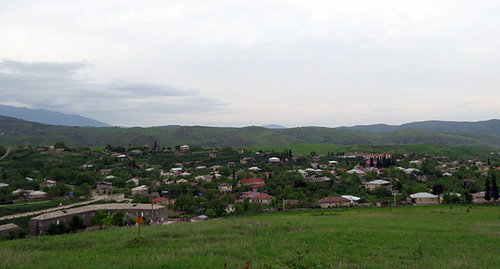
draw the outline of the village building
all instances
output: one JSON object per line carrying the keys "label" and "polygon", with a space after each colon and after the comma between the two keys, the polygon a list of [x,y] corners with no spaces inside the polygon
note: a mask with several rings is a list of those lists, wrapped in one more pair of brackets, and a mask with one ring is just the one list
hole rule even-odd
{"label": "village building", "polygon": [[481,192],[474,193],[472,194],[472,198],[471,202],[474,203],[484,203],[493,202],[494,200],[492,197],[489,202],[485,198],[485,191],[481,191]]}
{"label": "village building", "polygon": [[46,187],[51,187],[56,186],[57,182],[52,180],[47,180],[43,181],[41,184],[40,182],[40,186],[41,188]]}
{"label": "village building", "polygon": [[142,185],[131,189],[132,196],[139,195],[146,196],[148,193],[148,186],[144,185]]}
{"label": "village building", "polygon": [[137,186],[139,185],[140,179],[143,179],[139,177],[135,177],[131,179],[130,178],[127,182],[126,180],[126,183],[133,183]]}
{"label": "village building", "polygon": [[69,225],[69,224],[74,216],[81,218],[86,226],[90,226],[92,217],[96,211],[101,210],[107,211],[111,215],[120,211],[125,213],[127,217],[133,219],[139,216],[143,217],[148,221],[162,221],[167,215],[167,208],[159,205],[122,203],[113,203],[109,204],[89,205],[85,206],[56,211],[42,214],[38,216],[34,217],[29,220],[29,234],[33,236],[41,235],[43,231],[47,230],[50,224],[61,224]]}
{"label": "village building", "polygon": [[240,159],[240,163],[243,164],[251,164],[255,163],[255,158],[251,157],[248,157]]}
{"label": "village building", "polygon": [[271,164],[276,164],[280,163],[280,159],[276,157],[272,157],[268,159],[268,163]]}
{"label": "village building", "polygon": [[40,191],[26,190],[26,195],[25,193],[26,200],[38,200],[45,199],[47,197],[47,193],[42,191]]}
{"label": "village building", "polygon": [[438,195],[430,194],[432,193],[422,192],[418,192],[420,193],[416,193],[409,195],[408,202],[414,205],[423,205],[438,204],[439,200],[438,199]]}
{"label": "village building", "polygon": [[109,193],[112,186],[112,183],[110,182],[98,182],[95,190],[97,195],[103,195],[108,194],[108,191]]}
{"label": "village building", "polygon": [[386,188],[390,190],[392,189],[392,185],[389,181],[383,180],[372,180],[374,181],[367,182],[364,184],[366,189],[369,190],[373,191],[374,190],[378,187],[382,187]]}
{"label": "village building", "polygon": [[218,188],[221,193],[228,193],[232,192],[232,188],[233,188],[231,184],[227,183],[223,183],[219,184]]}
{"label": "village building", "polygon": [[242,179],[238,182],[238,186],[246,186],[250,185],[251,186],[259,184],[265,184],[265,180],[261,178],[252,178],[250,179]]}
{"label": "village building", "polygon": [[237,202],[243,202],[246,198],[251,203],[255,203],[270,204],[273,199],[275,199],[275,196],[274,196],[259,192],[245,192],[239,196]]}
{"label": "village building", "polygon": [[352,203],[351,202],[349,199],[342,197],[327,197],[317,201],[321,208],[329,208],[343,206],[348,206]]}
{"label": "village building", "polygon": [[341,197],[345,198],[349,200],[350,200],[351,204],[355,205],[359,204],[359,203],[361,199],[362,198],[350,195],[342,195]]}
{"label": "village building", "polygon": [[3,236],[20,229],[20,226],[17,225],[13,223],[7,223],[9,224],[0,225],[0,236]]}

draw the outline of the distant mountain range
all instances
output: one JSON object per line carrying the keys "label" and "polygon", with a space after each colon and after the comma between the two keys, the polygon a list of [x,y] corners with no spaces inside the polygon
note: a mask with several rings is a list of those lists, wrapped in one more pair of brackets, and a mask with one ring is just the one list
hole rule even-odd
{"label": "distant mountain range", "polygon": [[496,149],[500,149],[500,120],[493,120],[478,122],[447,122],[433,121],[404,124],[400,126],[378,125],[331,128],[321,127],[303,127],[272,129],[254,126],[239,128],[191,126],[165,126],[145,128],[136,127],[132,128],[102,127],[75,127],[50,125],[25,121],[16,118],[0,116],[0,145],[12,146],[23,145],[53,145],[58,142],[63,142],[69,146],[104,146],[108,144],[115,145],[152,145],[156,143],[162,146],[172,146],[186,144],[208,147],[216,147],[273,146],[307,144],[368,145],[424,144],[450,146],[462,145]]}
{"label": "distant mountain range", "polygon": [[416,122],[399,125],[376,124],[372,125],[361,125],[350,127],[339,127],[343,129],[354,130],[359,130],[378,133],[387,133],[404,130],[419,130],[428,132],[443,133],[475,134],[489,134],[500,135],[500,120],[495,119],[491,120],[474,122],[435,121],[428,121]]}
{"label": "distant mountain range", "polygon": [[4,105],[0,105],[0,115],[3,116],[15,118],[33,122],[42,123],[52,125],[70,126],[91,127],[110,127],[111,125],[92,119],[77,115],[70,115],[58,112],[55,112],[42,109],[33,109]]}

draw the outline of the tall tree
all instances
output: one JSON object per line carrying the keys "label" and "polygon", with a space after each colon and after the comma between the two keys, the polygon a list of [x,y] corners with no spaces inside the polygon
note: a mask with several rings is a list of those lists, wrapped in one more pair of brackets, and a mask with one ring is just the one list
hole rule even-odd
{"label": "tall tree", "polygon": [[490,179],[489,177],[486,178],[485,187],[485,199],[486,201],[490,201],[492,196],[492,191]]}
{"label": "tall tree", "polygon": [[492,181],[491,186],[492,184],[491,191],[492,195],[491,196],[493,197],[494,201],[497,201],[500,197],[499,189],[497,184],[496,177],[493,173],[492,177]]}

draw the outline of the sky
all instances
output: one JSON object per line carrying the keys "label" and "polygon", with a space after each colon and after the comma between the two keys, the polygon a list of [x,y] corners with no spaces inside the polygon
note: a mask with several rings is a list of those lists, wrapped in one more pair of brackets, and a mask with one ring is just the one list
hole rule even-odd
{"label": "sky", "polygon": [[277,124],[288,127],[309,126],[333,127],[383,123],[396,124],[427,120],[476,121],[500,118],[500,34],[500,1],[419,0],[415,1],[315,1],[261,0],[217,1],[128,1],[124,0],[88,1],[42,1],[4,0],[0,12],[0,104],[56,111],[68,114],[76,114],[119,126],[195,125],[225,127]]}

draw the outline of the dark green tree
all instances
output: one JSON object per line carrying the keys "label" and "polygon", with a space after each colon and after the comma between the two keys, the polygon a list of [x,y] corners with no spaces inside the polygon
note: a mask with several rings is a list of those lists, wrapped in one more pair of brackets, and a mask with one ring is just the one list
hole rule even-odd
{"label": "dark green tree", "polygon": [[103,225],[105,220],[109,215],[106,211],[102,210],[97,210],[91,218],[91,224],[94,225],[98,225],[102,226]]}
{"label": "dark green tree", "polygon": [[485,199],[486,201],[490,201],[492,197],[492,191],[490,179],[489,177],[486,178],[485,187]]}
{"label": "dark green tree", "polygon": [[83,220],[79,217],[78,216],[74,216],[71,220],[69,227],[71,231],[75,231],[83,229],[87,228],[86,227]]}
{"label": "dark green tree", "polygon": [[435,184],[431,187],[432,190],[432,194],[437,195],[438,195],[438,201],[439,203],[439,198],[442,193],[443,193],[444,189],[444,185],[440,184]]}
{"label": "dark green tree", "polygon": [[492,177],[491,186],[491,191],[492,195],[491,196],[493,197],[494,201],[497,201],[500,197],[499,189],[497,184],[496,177],[493,173]]}
{"label": "dark green tree", "polygon": [[119,211],[115,213],[111,216],[111,225],[118,226],[123,226],[126,218],[125,213],[121,211]]}

